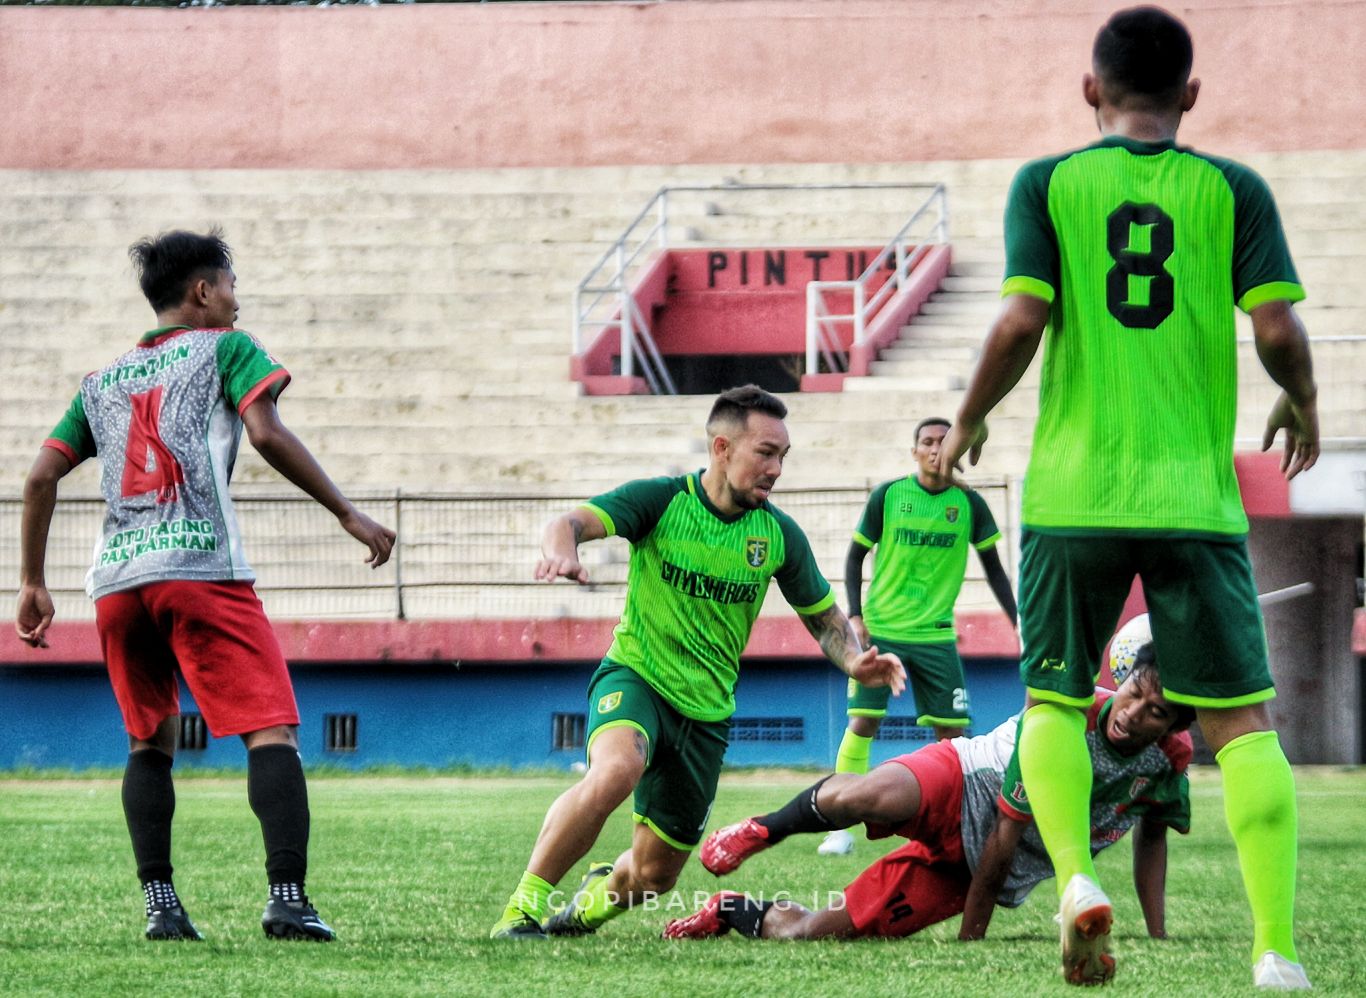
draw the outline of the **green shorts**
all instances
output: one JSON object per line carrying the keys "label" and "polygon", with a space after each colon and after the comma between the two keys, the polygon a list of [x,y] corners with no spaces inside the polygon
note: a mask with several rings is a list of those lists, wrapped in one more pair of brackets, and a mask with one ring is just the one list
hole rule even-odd
{"label": "green shorts", "polygon": [[[881,651],[896,654],[905,665],[916,705],[918,726],[966,727],[970,724],[969,705],[963,665],[954,642],[924,643],[907,643],[894,641],[870,635],[871,642]],[[891,693],[888,687],[866,687],[851,678],[848,688],[848,715],[881,718],[886,716]]]}
{"label": "green shorts", "polygon": [[1112,636],[1136,574],[1141,580],[1151,619],[1157,665],[1167,698],[1196,707],[1228,708],[1269,700],[1275,695],[1269,668],[1266,640],[1244,539],[1145,537],[1131,533],[1053,534],[1024,529],[1022,536],[1019,595],[1022,644],[1021,677],[1034,698],[1089,707],[1100,668],[1101,651]]}
{"label": "green shorts", "polygon": [[701,842],[715,795],[725,750],[728,744],[729,721],[707,722],[684,717],[643,678],[627,666],[604,659],[591,679],[588,693],[587,750],[590,760],[594,738],[604,730],[624,726],[635,728],[646,738],[646,769],[634,792],[634,819],[654,831],[663,841],[680,850],[692,850]]}

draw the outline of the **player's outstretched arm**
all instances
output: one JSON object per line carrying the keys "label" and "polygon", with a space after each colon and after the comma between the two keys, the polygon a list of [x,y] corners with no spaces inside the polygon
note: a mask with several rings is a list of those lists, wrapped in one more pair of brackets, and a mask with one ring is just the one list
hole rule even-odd
{"label": "player's outstretched arm", "polygon": [[1026,826],[1026,822],[1006,817],[998,812],[995,823],[985,843],[969,887],[958,939],[963,940],[979,940],[985,938],[998,895],[1005,882],[1019,842]]}
{"label": "player's outstretched arm", "polygon": [[976,465],[986,438],[986,417],[1020,380],[1036,353],[1049,317],[1049,303],[1033,295],[1021,293],[1007,296],[987,336],[958,414],[940,449],[939,474],[949,477],[963,455],[967,454],[970,464]]}
{"label": "player's outstretched arm", "polygon": [[1287,480],[1314,466],[1319,454],[1319,433],[1316,400],[1317,391],[1313,376],[1312,360],[1307,334],[1292,304],[1286,301],[1271,301],[1254,308],[1251,313],[1256,348],[1261,362],[1275,383],[1284,390],[1271,409],[1264,434],[1262,450],[1269,450],[1279,430],[1285,429],[1285,447],[1280,467]]}
{"label": "player's outstretched arm", "polygon": [[1017,606],[1009,578],[1005,570],[996,547],[992,546],[978,551],[979,560],[983,568],[987,582],[999,604],[1013,626],[1017,626],[1018,615]]}
{"label": "player's outstretched arm", "polygon": [[571,579],[582,585],[589,582],[587,570],[579,561],[578,546],[581,542],[605,538],[607,534],[606,528],[600,519],[590,511],[581,507],[561,515],[548,523],[542,535],[542,555],[535,567],[534,576],[537,580],[552,581],[561,577]]}
{"label": "player's outstretched arm", "polygon": [[1140,820],[1134,833],[1133,852],[1133,870],[1135,889],[1140,902],[1149,936],[1158,939],[1165,939],[1165,882],[1167,867],[1167,826],[1145,817]]}
{"label": "player's outstretched arm", "polygon": [[904,667],[899,658],[892,654],[878,652],[875,646],[865,649],[844,611],[835,603],[819,613],[799,615],[804,624],[820,645],[827,658],[847,675],[866,686],[890,688],[894,696],[899,696],[905,687],[906,675]]}
{"label": "player's outstretched arm", "polygon": [[34,648],[47,647],[45,634],[54,617],[54,607],[45,583],[45,557],[50,525],[55,508],[59,482],[73,467],[67,456],[54,449],[45,446],[40,451],[25,482],[23,494],[24,503],[21,521],[21,554],[20,585],[16,610],[16,631],[19,638]]}
{"label": "player's outstretched arm", "polygon": [[389,559],[396,536],[395,532],[362,513],[342,494],[304,444],[280,420],[275,400],[264,392],[242,414],[248,437],[253,446],[274,469],[336,516],[344,530],[368,548],[369,556],[366,560],[374,569]]}

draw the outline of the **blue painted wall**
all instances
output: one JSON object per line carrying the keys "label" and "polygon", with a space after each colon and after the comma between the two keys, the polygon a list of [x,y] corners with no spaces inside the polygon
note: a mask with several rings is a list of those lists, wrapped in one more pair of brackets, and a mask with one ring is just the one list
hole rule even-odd
{"label": "blue painted wall", "polygon": [[[291,669],[301,716],[301,749],[306,763],[362,768],[375,765],[565,767],[583,758],[582,750],[555,750],[552,746],[552,713],[582,714],[592,665],[565,665],[444,667],[424,665],[304,666]],[[128,751],[121,720],[102,667],[12,667],[0,668],[0,770],[21,767],[121,767]],[[845,678],[823,663],[749,662],[742,669],[736,718],[800,718],[800,741],[746,740],[737,727],[726,760],[733,765],[832,765],[845,722]],[[986,731],[1020,708],[1022,693],[1015,660],[968,660],[967,665],[975,732]],[[245,767],[245,751],[239,739],[209,740],[206,750],[179,752],[179,766]],[[324,747],[324,715],[357,714],[357,751],[329,752]],[[928,741],[928,730],[912,729],[913,740],[879,739],[874,748],[874,762],[911,750]],[[910,692],[892,705],[892,717],[914,713]],[[195,711],[193,698],[182,689],[182,712]]]}

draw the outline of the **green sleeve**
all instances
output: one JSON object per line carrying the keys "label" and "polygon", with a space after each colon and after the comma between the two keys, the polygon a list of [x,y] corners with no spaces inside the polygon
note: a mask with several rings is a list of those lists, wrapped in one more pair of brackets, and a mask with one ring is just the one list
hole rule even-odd
{"label": "green sleeve", "polygon": [[806,536],[799,526],[788,515],[779,513],[778,517],[784,539],[784,562],[774,574],[786,601],[800,614],[808,615],[821,612],[829,608],[835,601],[833,589],[818,567]]}
{"label": "green sleeve", "polygon": [[966,490],[970,513],[972,518],[970,536],[971,545],[979,551],[992,547],[999,541],[1001,535],[993,516],[985,500],[973,489]]}
{"label": "green sleeve", "polygon": [[1268,301],[1297,301],[1305,299],[1291,256],[1274,198],[1266,182],[1252,170],[1231,161],[1221,160],[1219,164],[1234,193],[1234,244],[1233,277],[1235,302],[1246,312]]}
{"label": "green sleeve", "polygon": [[663,515],[673,498],[683,490],[685,479],[665,477],[634,480],[596,497],[583,504],[601,520],[609,536],[619,536],[634,544],[648,536]]}
{"label": "green sleeve", "polygon": [[1153,802],[1144,812],[1146,816],[1182,834],[1189,833],[1191,820],[1191,807],[1188,778],[1186,772],[1174,773],[1168,775],[1152,793]]}
{"label": "green sleeve", "polygon": [[85,412],[83,395],[78,391],[64,415],[43,444],[61,451],[74,466],[87,458],[96,456],[96,447],[92,432]]}
{"label": "green sleeve", "polygon": [[1005,219],[1006,266],[1002,297],[1017,293],[1028,293],[1052,303],[1060,287],[1060,254],[1057,236],[1048,208],[1048,189],[1053,170],[1060,160],[1053,158],[1027,163],[1016,175],[1008,195]]}
{"label": "green sleeve", "polygon": [[1019,761],[1017,732],[1016,744],[1005,771],[998,806],[1006,814],[1019,820],[1032,820],[1032,810],[1025,792]]}
{"label": "green sleeve", "polygon": [[854,534],[854,541],[869,549],[875,547],[880,541],[883,532],[885,499],[892,482],[885,482],[878,485],[871,494],[865,506],[863,514]]}
{"label": "green sleeve", "polygon": [[240,414],[264,392],[269,392],[272,398],[277,397],[289,381],[288,373],[262,346],[251,334],[241,330],[234,330],[222,335],[218,341],[216,358],[224,395]]}

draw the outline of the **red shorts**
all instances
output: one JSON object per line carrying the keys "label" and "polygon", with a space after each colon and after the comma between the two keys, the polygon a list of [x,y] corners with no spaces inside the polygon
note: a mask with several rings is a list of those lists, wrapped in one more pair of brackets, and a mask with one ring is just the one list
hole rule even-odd
{"label": "red shorts", "polygon": [[971,876],[964,857],[961,835],[963,779],[958,753],[945,742],[939,742],[913,753],[890,760],[886,765],[903,765],[916,776],[921,792],[921,804],[917,815],[895,830],[869,825],[870,839],[896,834],[912,840],[873,863],[844,889],[845,902],[854,926],[861,935],[905,936],[963,912]]}
{"label": "red shorts", "polygon": [[163,720],[179,713],[178,666],[211,733],[216,737],[244,734],[272,726],[298,724],[298,714],[288,671],[277,639],[250,582],[173,580],[155,583],[105,596],[96,601],[96,622],[106,666],[128,733],[138,739],[149,740]]}

